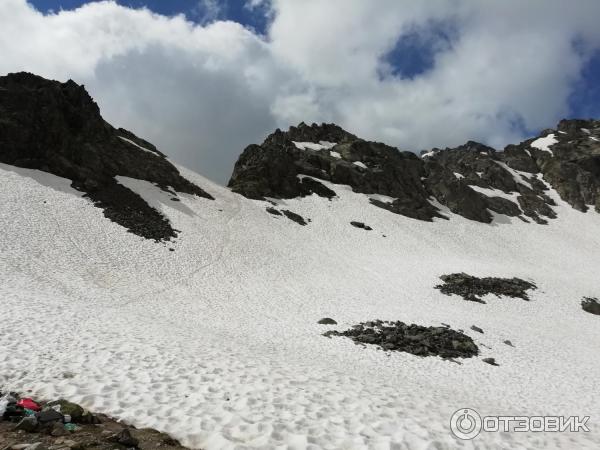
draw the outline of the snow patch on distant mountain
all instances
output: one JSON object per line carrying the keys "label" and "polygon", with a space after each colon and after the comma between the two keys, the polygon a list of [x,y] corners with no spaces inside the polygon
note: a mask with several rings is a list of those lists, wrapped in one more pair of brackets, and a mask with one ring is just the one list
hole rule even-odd
{"label": "snow patch on distant mountain", "polygon": [[553,154],[552,150],[549,147],[559,142],[555,137],[554,133],[551,133],[546,136],[537,139],[531,143],[531,147]]}
{"label": "snow patch on distant mountain", "polygon": [[524,172],[513,169],[503,162],[497,161],[495,162],[504,169],[511,173],[513,177],[516,182],[525,186],[529,188],[529,189],[533,189],[531,183],[526,180],[525,177],[527,175],[532,176]]}
{"label": "snow patch on distant mountain", "polygon": [[304,150],[308,149],[315,150],[321,150],[333,148],[337,143],[325,141],[319,141],[318,143],[310,142],[299,142],[293,141],[294,145],[299,149]]}
{"label": "snow patch on distant mountain", "polygon": [[511,201],[518,205],[517,199],[519,195],[517,192],[507,193],[503,191],[498,189],[494,189],[486,188],[475,185],[469,185],[470,188],[488,197],[498,197],[506,199]]}
{"label": "snow patch on distant mountain", "polygon": [[144,151],[160,156],[155,152],[151,150],[141,146],[137,144],[131,140],[122,136],[118,136],[119,138],[128,143]]}

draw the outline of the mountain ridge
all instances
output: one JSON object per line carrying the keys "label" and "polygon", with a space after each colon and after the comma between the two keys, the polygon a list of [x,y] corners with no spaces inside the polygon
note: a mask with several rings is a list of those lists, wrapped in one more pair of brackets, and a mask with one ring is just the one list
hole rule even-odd
{"label": "mountain ridge", "polygon": [[[414,153],[400,150],[382,143],[365,141],[332,124],[310,125],[303,123],[284,132],[278,129],[261,144],[248,146],[238,160],[228,186],[248,198],[263,199],[267,197],[286,198],[315,194],[320,195],[318,179],[351,186],[355,192],[388,196],[390,201],[372,200],[373,204],[396,213],[423,220],[445,217],[430,200],[435,200],[455,213],[472,220],[489,223],[493,220],[492,212],[543,224],[557,216],[552,208],[556,203],[545,194],[550,187],[555,188],[564,200],[580,211],[585,211],[591,206],[600,213],[600,122],[595,120],[561,120],[556,130],[548,129],[540,135],[499,151],[478,142],[470,141],[458,147],[425,151],[418,158]],[[309,185],[304,177],[313,177]]]}
{"label": "mountain ridge", "polygon": [[[337,193],[322,182],[350,186],[354,192],[370,195],[370,204],[393,213],[424,221],[449,218],[443,209],[477,222],[491,223],[497,215],[516,217],[523,221],[544,224],[556,218],[555,201],[546,193],[552,188],[575,209],[585,212],[591,207],[600,213],[600,120],[564,119],[553,129],[546,129],[538,136],[498,151],[481,143],[470,141],[458,147],[425,151],[420,156],[383,143],[364,140],[334,124],[307,125],[303,122],[284,131],[278,129],[268,135],[260,145],[252,144],[245,148],[235,164],[228,186],[234,192],[255,200],[296,198],[314,194],[331,200]],[[118,175],[151,182],[178,201],[178,192],[213,199],[211,195],[185,178],[155,146],[123,128],[114,128],[103,119],[97,105],[83,87],[70,80],[64,83],[21,72],[0,77],[0,163],[41,170],[70,179],[73,187],[81,192],[103,211],[106,217],[140,236],[158,241],[167,241],[178,236],[169,221],[140,197],[117,180]]]}

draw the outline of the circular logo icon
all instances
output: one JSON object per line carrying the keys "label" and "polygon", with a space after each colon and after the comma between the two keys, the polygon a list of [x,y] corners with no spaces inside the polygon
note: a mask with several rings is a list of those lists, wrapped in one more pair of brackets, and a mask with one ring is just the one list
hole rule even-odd
{"label": "circular logo icon", "polygon": [[468,408],[464,408],[456,411],[452,416],[450,422],[450,427],[453,434],[460,439],[465,440],[469,440],[475,438],[480,432],[482,428],[482,420],[479,414],[475,410]]}

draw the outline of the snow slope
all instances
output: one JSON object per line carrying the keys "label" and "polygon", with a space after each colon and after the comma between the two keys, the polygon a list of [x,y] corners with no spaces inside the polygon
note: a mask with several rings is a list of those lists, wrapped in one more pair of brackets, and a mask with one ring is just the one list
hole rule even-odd
{"label": "snow slope", "polygon": [[[582,296],[600,296],[600,218],[596,212],[580,213],[553,196],[561,212],[546,227],[500,216],[490,226],[453,215],[452,220],[416,221],[369,205],[368,196],[353,193],[348,187],[328,184],[339,196],[331,201],[318,196],[282,201],[281,206],[312,220],[306,227],[265,212],[266,202],[248,200],[181,168],[183,174],[215,197],[214,201],[182,195],[179,203],[147,182],[120,177],[118,181],[134,190],[164,213],[181,233],[174,243],[158,244],[129,233],[106,218],[63,179],[41,172],[0,165],[0,293],[2,317],[0,324],[0,387],[33,391],[39,397],[61,396],[134,424],[168,432],[190,447],[210,449],[257,448],[384,448],[409,449],[482,448],[600,448],[600,362],[600,318],[581,311]],[[329,327],[316,324],[321,317],[334,317],[340,330],[362,321],[379,318],[428,325],[446,323],[471,335],[483,354],[458,364],[438,358],[421,358],[405,353],[388,353],[355,345],[348,339],[321,336]],[[483,433],[470,442],[452,437],[448,421],[457,408],[475,408],[481,415],[590,415],[590,433]],[[531,301],[487,296],[485,305],[446,296],[434,289],[440,275],[462,271],[479,276],[516,276],[535,282],[539,289],[530,293]],[[350,226],[350,220],[362,221],[374,229],[370,232]],[[493,368],[480,359],[494,356],[501,366]],[[484,335],[470,330],[471,324],[483,328]],[[502,344],[508,338],[516,347]]]}

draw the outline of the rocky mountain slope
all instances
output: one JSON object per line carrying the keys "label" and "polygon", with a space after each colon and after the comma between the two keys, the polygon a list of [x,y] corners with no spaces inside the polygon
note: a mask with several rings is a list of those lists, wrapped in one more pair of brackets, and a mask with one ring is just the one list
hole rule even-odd
{"label": "rocky mountain slope", "polygon": [[[482,448],[563,448],[596,449],[600,447],[600,391],[595,388],[598,377],[600,229],[597,201],[597,123],[568,121],[539,137],[498,152],[474,143],[445,151],[435,149],[420,156],[377,143],[366,142],[333,125],[301,126],[271,135],[262,145],[246,148],[236,167],[229,189],[168,161],[147,142],[103,122],[83,88],[19,74],[2,78],[0,93],[0,312],[0,392],[19,392],[38,400],[64,399],[137,428],[151,428],[167,433],[186,447],[211,450],[250,448]],[[466,406],[485,416],[589,416],[590,433],[482,433],[471,441],[460,441],[450,433],[450,416]],[[130,227],[126,221],[139,210],[109,189],[118,185],[151,211],[134,223],[151,226],[149,232]],[[110,206],[95,204],[98,192],[106,193]],[[123,220],[110,220],[111,207],[122,213]],[[39,438],[34,433],[18,443]]]}
{"label": "rocky mountain slope", "polygon": [[371,198],[371,204],[412,218],[429,221],[436,217],[445,217],[440,211],[439,204],[468,219],[490,223],[495,213],[544,224],[556,217],[555,203],[546,193],[550,186],[557,190],[561,197],[579,211],[585,211],[590,207],[600,212],[600,121],[562,120],[556,130],[546,130],[539,137],[507,147],[502,153],[472,140],[457,148],[434,149],[417,156],[413,153],[399,150],[381,143],[365,141],[332,124],[312,125],[301,124],[284,132],[279,130],[267,137],[261,145],[251,145],[246,148],[237,162],[229,184],[232,190],[250,198],[290,198],[315,194],[330,198],[335,195],[318,180],[351,186],[354,192],[382,195],[389,198]]}
{"label": "rocky mountain slope", "polygon": [[102,119],[97,105],[83,87],[70,80],[65,83],[50,81],[28,73],[16,73],[0,77],[0,162],[20,167],[45,171],[71,180],[74,188],[86,194],[98,207],[102,208],[106,216],[138,235],[157,240],[167,240],[177,235],[166,219],[128,188],[117,182],[115,176],[126,176],[151,182],[163,189],[210,198],[207,193],[181,176],[176,168],[154,146],[124,129],[116,129]]}

